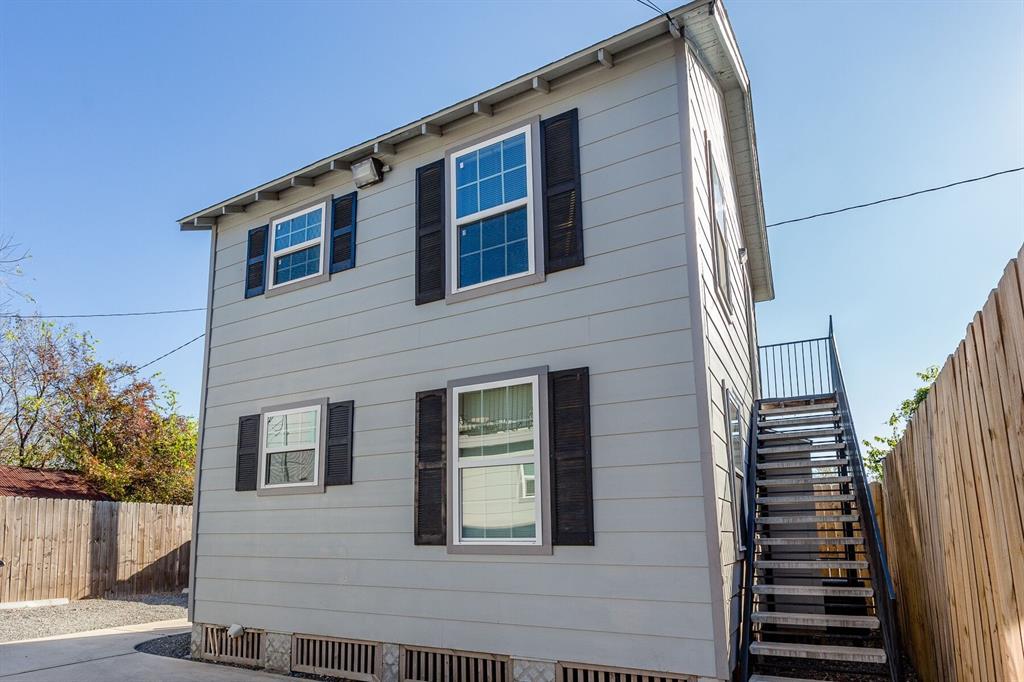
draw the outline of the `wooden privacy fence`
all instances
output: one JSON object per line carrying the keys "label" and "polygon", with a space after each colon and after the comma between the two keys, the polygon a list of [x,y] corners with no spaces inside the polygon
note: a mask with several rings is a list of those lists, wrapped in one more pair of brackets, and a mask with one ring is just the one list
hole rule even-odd
{"label": "wooden privacy fence", "polygon": [[1024,396],[1024,304],[1024,249],[1006,267],[998,286],[968,327],[965,338],[946,362],[930,392],[884,466],[884,505],[885,543],[897,590],[901,631],[923,680],[1024,680]]}
{"label": "wooden privacy fence", "polygon": [[192,512],[191,506],[18,497],[0,497],[0,559],[5,563],[0,569],[0,603],[59,598],[78,598],[178,590],[187,586]]}

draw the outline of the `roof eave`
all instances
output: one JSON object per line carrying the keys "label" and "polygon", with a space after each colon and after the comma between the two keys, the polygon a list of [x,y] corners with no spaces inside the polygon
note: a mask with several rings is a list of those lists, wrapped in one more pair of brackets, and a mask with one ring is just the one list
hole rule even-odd
{"label": "roof eave", "polygon": [[[469,116],[488,115],[494,105],[517,95],[534,90],[548,92],[552,87],[552,81],[591,65],[614,57],[616,53],[670,32],[670,21],[663,15],[648,21],[496,87],[365,142],[353,146],[254,188],[179,219],[180,230],[206,230],[215,226],[220,216],[232,213],[244,213],[249,205],[262,201],[277,200],[277,194],[294,186],[297,178],[313,180],[327,173],[348,171],[351,163],[371,155],[394,153],[394,146],[421,136],[443,134],[443,126]],[[667,13],[673,20],[695,9],[708,6],[708,0],[696,0]]]}

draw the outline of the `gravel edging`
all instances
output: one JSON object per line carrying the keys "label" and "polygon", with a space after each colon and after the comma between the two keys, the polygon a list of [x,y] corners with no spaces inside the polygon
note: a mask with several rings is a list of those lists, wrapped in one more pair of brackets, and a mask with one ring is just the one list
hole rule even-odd
{"label": "gravel edging", "polygon": [[159,593],[133,597],[110,599],[89,599],[74,601],[63,605],[5,610],[0,618],[0,643],[109,628],[187,617],[187,596],[179,593]]}

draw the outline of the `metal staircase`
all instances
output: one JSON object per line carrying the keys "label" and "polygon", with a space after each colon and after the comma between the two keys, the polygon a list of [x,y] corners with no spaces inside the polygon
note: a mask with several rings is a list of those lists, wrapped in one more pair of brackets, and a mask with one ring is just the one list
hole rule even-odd
{"label": "metal staircase", "polygon": [[747,547],[738,678],[744,682],[797,682],[833,679],[832,673],[853,672],[896,681],[902,679],[894,619],[894,595],[850,411],[830,320],[829,337],[760,347],[762,399],[757,402],[750,430],[750,461],[747,476]]}

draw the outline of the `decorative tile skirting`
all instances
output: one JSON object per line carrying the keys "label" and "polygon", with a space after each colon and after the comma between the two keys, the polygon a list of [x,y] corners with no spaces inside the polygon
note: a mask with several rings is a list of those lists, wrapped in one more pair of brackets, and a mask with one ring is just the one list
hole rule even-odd
{"label": "decorative tile skirting", "polygon": [[554,661],[548,661],[514,658],[512,662],[513,666],[512,678],[514,682],[554,682],[556,677],[556,667]]}
{"label": "decorative tile skirting", "polygon": [[391,643],[382,643],[382,668],[380,672],[381,682],[399,682],[400,678],[400,645]]}
{"label": "decorative tile skirting", "polygon": [[274,672],[289,673],[291,669],[291,659],[292,637],[289,633],[266,632],[265,654],[263,664],[266,669]]}
{"label": "decorative tile skirting", "polygon": [[194,660],[200,660],[202,649],[203,625],[200,623],[193,623],[191,631],[190,648],[190,657]]}

